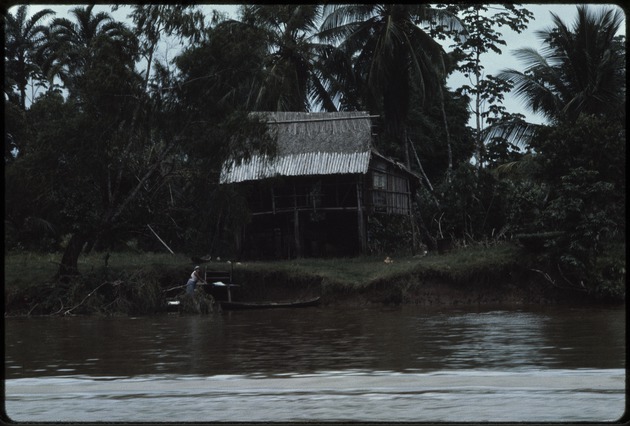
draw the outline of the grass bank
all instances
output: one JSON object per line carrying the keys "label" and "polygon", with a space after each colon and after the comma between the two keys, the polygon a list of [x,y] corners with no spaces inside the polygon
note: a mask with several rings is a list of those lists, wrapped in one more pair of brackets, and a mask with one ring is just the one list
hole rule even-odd
{"label": "grass bank", "polygon": [[[234,281],[241,286],[234,290],[234,297],[243,300],[281,300],[320,296],[325,305],[410,304],[425,305],[482,304],[504,303],[515,304],[588,303],[593,302],[592,296],[579,291],[569,290],[548,280],[540,272],[535,256],[516,245],[506,243],[489,247],[477,246],[457,249],[445,254],[431,254],[421,257],[360,256],[351,258],[307,259],[261,262],[238,262],[212,261],[202,265],[209,270],[233,270]],[[79,263],[80,276],[63,282],[53,280],[61,254],[9,253],[5,255],[5,315],[153,314],[164,311],[166,297],[181,292],[194,264],[188,256],[152,253],[128,253],[94,254],[81,257]],[[610,255],[616,258],[626,255],[623,249]]]}

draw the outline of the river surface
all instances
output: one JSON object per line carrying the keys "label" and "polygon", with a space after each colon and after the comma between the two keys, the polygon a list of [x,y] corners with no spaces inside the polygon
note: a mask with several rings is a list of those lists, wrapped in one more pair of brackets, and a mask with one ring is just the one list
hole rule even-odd
{"label": "river surface", "polygon": [[180,421],[217,422],[225,421],[318,422],[364,421],[400,422],[565,421],[617,421],[626,410],[626,308],[508,307],[449,308],[355,308],[319,307],[311,308],[214,313],[206,316],[168,314],[144,317],[5,318],[5,409],[9,419],[21,422],[124,421],[167,422]]}

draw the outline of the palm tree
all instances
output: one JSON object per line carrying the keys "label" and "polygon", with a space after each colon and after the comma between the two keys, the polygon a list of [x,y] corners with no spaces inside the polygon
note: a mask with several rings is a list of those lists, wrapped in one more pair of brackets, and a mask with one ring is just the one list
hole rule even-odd
{"label": "palm tree", "polygon": [[[387,132],[399,140],[404,148],[405,162],[410,165],[406,127],[409,110],[411,90],[416,90],[421,102],[435,94],[443,104],[442,88],[447,72],[446,55],[442,47],[419,24],[441,25],[452,29],[463,30],[459,20],[449,12],[432,8],[424,4],[373,4],[345,5],[331,4],[324,7],[325,18],[319,36],[343,49],[353,61],[354,70],[360,77],[355,76],[355,80],[364,79],[367,90],[364,94],[368,108],[374,111],[383,111]],[[447,144],[450,150],[447,130]]]}
{"label": "palm tree", "polygon": [[72,92],[77,82],[77,78],[84,73],[90,64],[95,54],[107,43],[117,44],[119,47],[118,52],[133,56],[133,45],[134,41],[131,33],[124,24],[113,20],[110,15],[104,12],[92,13],[94,5],[73,8],[70,12],[76,18],[76,23],[66,18],[57,18],[51,23],[50,40],[43,52],[46,59],[46,69],[50,79],[57,75]]}
{"label": "palm tree", "polygon": [[261,110],[284,111],[310,111],[312,105],[317,105],[327,110],[337,110],[328,93],[323,78],[325,72],[320,66],[320,58],[330,54],[330,47],[316,42],[317,23],[321,20],[322,5],[283,4],[281,5],[246,5],[241,8],[241,22],[232,21],[230,25],[245,25],[258,31],[267,44],[269,53],[263,65],[263,78],[256,92],[255,108]]}
{"label": "palm tree", "polygon": [[[36,52],[46,40],[48,28],[40,23],[45,17],[56,13],[50,9],[45,9],[38,12],[31,17],[27,19],[28,5],[20,5],[15,15],[7,12],[5,19],[5,91],[16,85],[19,92],[19,105],[24,110],[26,106],[26,88],[30,79],[39,75],[41,71],[35,60]],[[11,93],[6,94],[11,98]]]}
{"label": "palm tree", "polygon": [[564,120],[575,121],[581,113],[600,115],[617,116],[621,111],[625,111],[625,44],[615,37],[625,18],[619,9],[605,8],[598,12],[594,12],[584,5],[579,5],[577,19],[571,28],[564,23],[558,15],[552,13],[553,26],[536,34],[546,46],[542,54],[531,48],[518,49],[514,54],[526,64],[525,72],[510,69],[504,70],[499,76],[514,83],[516,94],[522,98],[533,112],[539,112],[552,121]]}

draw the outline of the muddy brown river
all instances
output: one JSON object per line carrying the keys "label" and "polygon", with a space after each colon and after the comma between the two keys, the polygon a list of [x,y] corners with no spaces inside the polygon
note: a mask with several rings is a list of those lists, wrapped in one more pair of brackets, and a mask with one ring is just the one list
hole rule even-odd
{"label": "muddy brown river", "polygon": [[473,308],[376,307],[356,308],[325,307],[215,313],[207,316],[180,316],[176,314],[142,317],[5,318],[5,411],[10,420],[22,422],[124,421],[167,422],[180,421],[210,422],[233,421],[307,422],[374,421],[398,422],[521,421],[616,421],[624,415],[626,404],[626,308],[510,307],[497,306]]}

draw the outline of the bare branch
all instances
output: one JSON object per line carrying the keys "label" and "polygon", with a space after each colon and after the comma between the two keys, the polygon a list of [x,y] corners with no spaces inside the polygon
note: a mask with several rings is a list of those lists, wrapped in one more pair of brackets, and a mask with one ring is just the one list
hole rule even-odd
{"label": "bare branch", "polygon": [[78,304],[64,312],[64,315],[70,315],[71,311],[75,309],[80,306],[98,290],[103,286],[107,284],[109,284],[109,282],[105,282],[103,283],[93,290]]}

